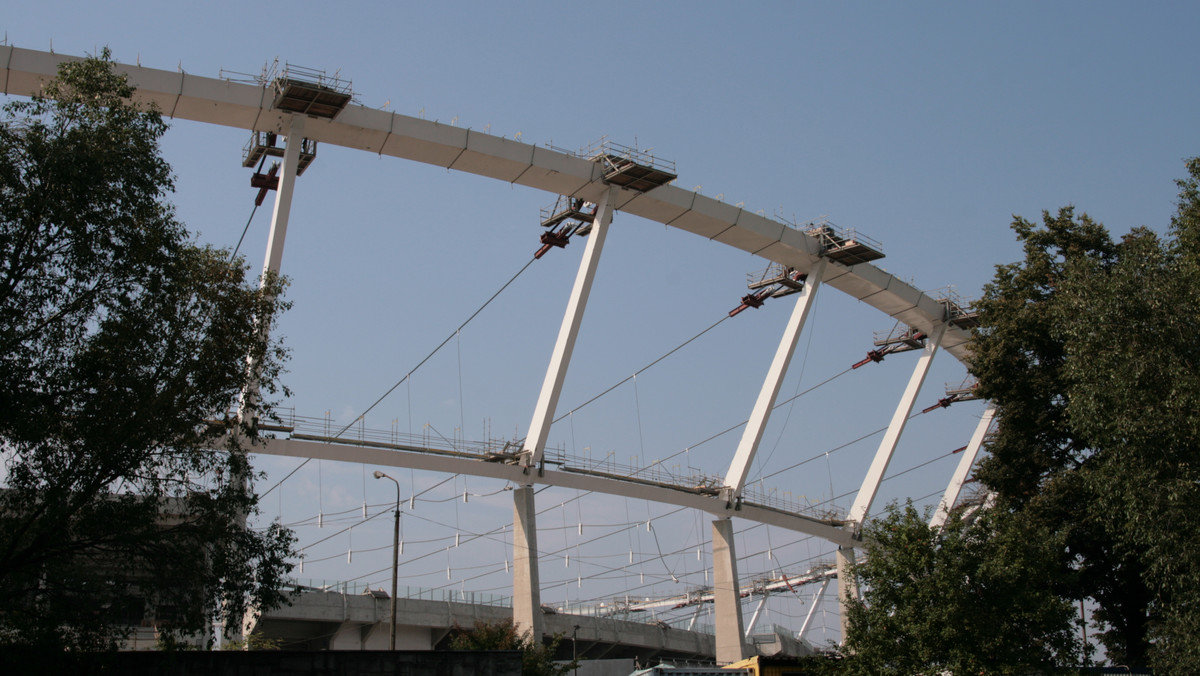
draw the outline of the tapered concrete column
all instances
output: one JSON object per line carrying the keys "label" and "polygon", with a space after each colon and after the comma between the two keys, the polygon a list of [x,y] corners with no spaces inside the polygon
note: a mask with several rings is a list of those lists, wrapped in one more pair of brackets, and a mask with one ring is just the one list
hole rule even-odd
{"label": "tapered concrete column", "polygon": [[544,633],[544,618],[541,608],[534,490],[533,486],[519,486],[514,491],[513,594],[513,622],[519,632],[531,632],[533,641],[540,644]]}
{"label": "tapered concrete column", "polygon": [[713,588],[716,641],[716,661],[720,664],[732,663],[746,658],[750,654],[743,637],[743,625],[732,521],[729,517],[712,521],[712,548],[714,579]]}
{"label": "tapered concrete column", "polygon": [[849,623],[847,609],[849,602],[858,598],[858,582],[856,576],[850,571],[855,561],[855,549],[847,547],[839,547],[836,554],[836,563],[838,578],[838,587],[840,614],[840,627],[843,644],[848,634]]}
{"label": "tapered concrete column", "polygon": [[957,502],[962,489],[967,480],[990,427],[995,414],[994,406],[989,405],[982,416],[966,449],[964,449],[962,457],[930,522],[930,528],[941,529],[949,517],[950,512]]}

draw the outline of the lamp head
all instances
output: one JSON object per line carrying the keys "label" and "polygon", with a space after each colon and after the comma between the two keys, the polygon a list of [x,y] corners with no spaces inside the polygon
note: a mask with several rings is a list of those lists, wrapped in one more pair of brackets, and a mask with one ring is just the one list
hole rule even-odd
{"label": "lamp head", "polygon": [[372,473],[375,479],[380,479],[385,477],[386,476],[382,471],[376,470]]}

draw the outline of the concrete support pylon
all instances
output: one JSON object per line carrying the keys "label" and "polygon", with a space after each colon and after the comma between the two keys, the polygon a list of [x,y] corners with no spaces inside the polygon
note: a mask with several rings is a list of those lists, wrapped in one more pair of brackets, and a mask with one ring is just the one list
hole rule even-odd
{"label": "concrete support pylon", "polygon": [[836,553],[836,565],[838,581],[838,593],[840,612],[840,628],[843,645],[848,634],[849,624],[848,614],[846,610],[850,601],[858,600],[858,584],[856,576],[852,571],[856,556],[855,550],[850,547],[839,547]]}
{"label": "concrete support pylon", "polygon": [[716,641],[716,661],[720,664],[727,664],[739,661],[749,656],[750,652],[744,640],[743,624],[732,520],[728,517],[712,521],[712,549],[714,580],[713,589]]}
{"label": "concrete support pylon", "polygon": [[539,644],[544,634],[544,619],[540,601],[536,516],[533,486],[518,486],[514,491],[513,590],[513,622],[519,633],[530,632],[534,642]]}

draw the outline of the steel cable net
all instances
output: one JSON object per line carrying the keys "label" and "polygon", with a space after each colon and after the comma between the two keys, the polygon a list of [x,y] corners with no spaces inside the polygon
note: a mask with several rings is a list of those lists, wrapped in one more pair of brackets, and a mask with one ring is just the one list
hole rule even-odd
{"label": "steel cable net", "polygon": [[[668,624],[681,629],[712,631],[712,606],[704,596],[712,585],[710,515],[636,500],[543,487],[537,493],[542,603],[558,612]],[[421,497],[405,502],[403,550],[399,566],[401,596],[503,606],[511,605],[513,532],[511,500],[502,483],[476,477],[457,477]],[[724,425],[708,419],[687,426],[693,438],[665,453],[642,440],[619,447],[596,442],[590,416],[607,418],[620,408],[626,427],[656,436],[655,393],[663,384],[653,367],[626,371],[630,376],[611,377],[578,396],[579,405],[561,404],[545,460],[548,470],[572,469],[695,489],[718,489],[724,482],[724,467],[745,423],[731,414]],[[862,471],[886,425],[890,410],[860,411],[843,425],[820,425],[842,433],[822,448],[805,441],[806,401],[871,386],[868,370],[851,371],[849,357],[842,368],[822,375],[810,364],[804,382],[789,383],[779,398],[775,420],[784,420],[780,408],[798,407],[794,422],[768,432],[767,439],[783,448],[764,466],[757,466],[744,494],[745,501],[826,519],[841,519],[857,490]],[[745,617],[757,620],[751,631],[769,633],[775,625],[796,630],[808,619],[807,638],[817,643],[838,639],[836,594],[816,595],[833,558],[831,545],[817,538],[738,521],[739,577],[747,589],[773,587],[763,594],[748,593],[743,600]],[[360,504],[323,515],[291,516],[305,548],[305,572],[297,577],[303,587],[361,593],[367,589],[386,589],[390,580],[389,507],[368,486],[352,504],[366,503],[367,520]],[[520,448],[520,425],[513,434],[470,438],[457,423],[404,425],[400,416],[376,428],[365,415],[342,420],[288,413],[280,422],[289,435],[395,447],[397,454],[424,448],[487,459],[502,458]],[[355,473],[327,462],[319,471],[307,466],[277,489],[286,494],[293,483],[320,484],[313,472]],[[911,465],[930,463],[945,478],[953,465],[946,447],[932,458],[906,464],[898,459],[896,477]],[[409,494],[417,494],[446,477],[411,471]],[[897,355],[878,368],[909,369],[913,360]],[[686,349],[666,361],[688,360]],[[401,399],[421,397],[400,387]],[[474,326],[461,328],[469,343]],[[682,340],[656,354],[670,353]],[[328,537],[334,527],[346,531]]]}
{"label": "steel cable net", "polygon": [[[554,502],[565,490],[544,488],[539,495],[539,560],[543,578],[543,603],[561,612],[668,623],[681,628],[711,629],[702,619],[711,613],[709,543],[706,516],[625,499],[576,493]],[[447,505],[486,504],[488,509],[508,511],[504,488],[488,491],[457,488],[458,477],[453,477],[455,488],[441,487],[427,496],[406,502],[405,522],[410,530],[415,522],[441,535],[405,538],[401,574],[407,583],[401,593],[416,597],[498,605],[511,604],[511,526],[503,516],[491,529],[463,528],[458,518],[453,522],[431,516],[422,505]],[[781,543],[754,548],[771,528],[750,523],[738,533],[747,544],[740,547],[739,566],[749,591],[744,602],[749,606],[768,599],[756,615],[761,626],[808,620],[806,605],[816,600],[816,591],[798,589],[826,580],[833,556],[825,543],[775,529]],[[337,431],[329,419],[292,416],[283,421],[293,434],[326,435],[339,431],[340,438],[417,449],[434,448],[489,458],[513,446],[513,440],[471,441],[448,437],[427,424],[418,435],[367,427],[364,419]],[[694,467],[668,464],[676,457],[741,428],[740,422],[660,460],[640,463],[635,455],[629,463],[619,462],[612,453],[599,458],[571,456],[562,448],[547,453],[547,464],[683,486],[720,486],[723,476],[698,474]],[[385,587],[391,567],[382,565],[365,573],[306,586],[355,590]],[[771,478],[814,463],[820,464],[884,432],[883,426],[766,475]],[[330,537],[320,544],[336,553],[312,556],[312,562],[351,560],[350,530],[363,519],[355,509],[331,517],[347,522],[345,545]],[[747,490],[747,499],[793,512],[799,504],[766,487],[761,479]],[[595,515],[615,512],[613,500],[646,514],[645,520],[618,522],[595,519]],[[803,505],[837,515],[846,508],[837,501],[854,497],[851,489]],[[780,408],[850,372],[848,368],[780,402]],[[357,558],[386,554],[389,545],[377,544],[352,551]],[[828,607],[820,624],[810,625],[828,636]],[[897,477],[943,459],[942,455],[913,468],[896,473]],[[366,505],[377,515],[389,513],[385,504]],[[608,502],[611,508],[592,506]]]}
{"label": "steel cable net", "polygon": [[[712,581],[708,515],[634,500],[544,487],[538,493],[539,549],[543,604],[562,612],[667,623],[678,628],[711,629],[711,605],[704,596]],[[439,477],[413,471],[410,479],[413,496],[405,502],[401,595],[505,606],[511,604],[512,528],[507,487],[477,477]],[[562,441],[547,451],[546,465],[559,470],[566,468],[690,488],[718,488],[723,482],[720,452],[697,460],[701,450],[734,444],[745,422],[731,422],[658,459],[644,459],[641,443],[634,453],[611,451],[601,454],[577,437],[576,423],[595,402],[624,401],[631,427],[643,424],[638,388],[655,379],[654,366],[722,323],[723,319],[665,351],[634,372],[572,407],[561,407],[555,429]],[[761,610],[753,591],[744,598],[748,619],[755,609],[758,627],[795,625],[804,620],[833,557],[825,542],[754,523],[738,528],[740,577],[749,589],[771,587]],[[389,579],[387,528],[388,505],[370,499],[364,488],[362,507],[293,521],[299,531],[316,531],[302,537],[308,571],[322,571],[323,580],[299,583],[306,587],[344,590],[351,593],[386,587]],[[856,491],[860,473],[847,475],[833,466],[841,458],[857,452],[860,459],[873,451],[872,440],[886,429],[886,415],[875,414],[880,427],[845,427],[858,434],[797,461],[791,452],[760,468],[744,494],[747,501],[789,511],[806,511],[824,518],[840,518]],[[395,420],[386,428],[369,426],[365,414],[344,422],[289,413],[280,420],[281,431],[296,437],[366,443],[403,452],[450,452],[484,459],[502,458],[518,447],[523,437],[468,439],[458,426],[446,432],[430,422],[408,432]],[[796,382],[788,395],[779,397],[776,409],[804,404],[804,396],[821,396],[821,388],[861,376],[847,367],[811,384]],[[836,609],[829,594],[811,630],[818,641],[834,637]],[[787,486],[797,471],[820,476],[817,489],[781,489],[768,484]],[[625,521],[603,518],[632,511],[646,517]],[[773,529],[777,542],[765,547],[762,542]],[[795,436],[786,429],[775,432],[780,440]],[[328,530],[343,524],[341,532],[331,537]]]}

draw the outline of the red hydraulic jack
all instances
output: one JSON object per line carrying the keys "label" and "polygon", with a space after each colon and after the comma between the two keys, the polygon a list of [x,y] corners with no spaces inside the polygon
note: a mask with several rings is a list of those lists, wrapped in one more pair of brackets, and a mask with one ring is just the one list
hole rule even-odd
{"label": "red hydraulic jack", "polygon": [[851,369],[856,369],[872,362],[882,362],[886,353],[879,350],[872,350],[867,353],[866,358],[852,365]]}
{"label": "red hydraulic jack", "polygon": [[881,363],[887,355],[896,352],[902,352],[922,348],[926,335],[922,332],[910,329],[897,336],[894,334],[885,339],[876,341],[877,349],[868,351],[865,358],[852,365],[851,369],[857,369],[870,363]]}
{"label": "red hydraulic jack", "polygon": [[558,232],[548,231],[543,232],[540,236],[540,241],[542,245],[533,257],[539,259],[552,247],[564,248],[569,242],[570,235],[567,232],[568,228],[564,228],[563,231]]}
{"label": "red hydraulic jack", "polygon": [[542,245],[534,255],[535,260],[539,259],[553,247],[564,248],[574,234],[578,234],[582,236],[590,233],[599,206],[589,203],[582,199],[565,196],[559,196],[553,206],[541,210],[541,226],[547,229],[539,236]]}
{"label": "red hydraulic jack", "polygon": [[974,400],[979,398],[977,391],[977,383],[969,383],[965,382],[961,385],[953,388],[946,389],[946,396],[938,400],[935,404],[924,409],[921,413],[927,413],[940,408],[947,408],[952,404],[957,402]]}
{"label": "red hydraulic jack", "polygon": [[951,397],[945,397],[938,400],[937,403],[922,410],[922,413],[927,413],[940,408],[947,408],[958,399]]}
{"label": "red hydraulic jack", "polygon": [[952,393],[945,397],[941,398],[934,404],[924,409],[921,413],[927,413],[940,408],[947,408],[952,404],[961,401],[968,401],[978,398],[973,392],[969,391],[964,393]]}
{"label": "red hydraulic jack", "polygon": [[260,188],[255,200],[255,206],[261,206],[269,190],[278,190],[279,178],[277,175],[279,168],[279,163],[273,163],[266,174],[256,173],[252,175],[250,184],[252,188]]}
{"label": "red hydraulic jack", "polygon": [[[763,278],[750,284],[750,289],[756,292],[742,297],[740,305],[728,313],[732,318],[748,308],[760,308],[768,298],[781,297],[802,291],[808,274],[798,272],[793,269],[776,265],[770,268],[763,274]],[[776,273],[772,277],[770,273]]]}
{"label": "red hydraulic jack", "polygon": [[741,298],[741,304],[737,307],[729,312],[729,317],[734,317],[743,311],[748,308],[758,308],[762,306],[766,297],[770,295],[770,290],[762,290],[755,294],[749,294]]}

